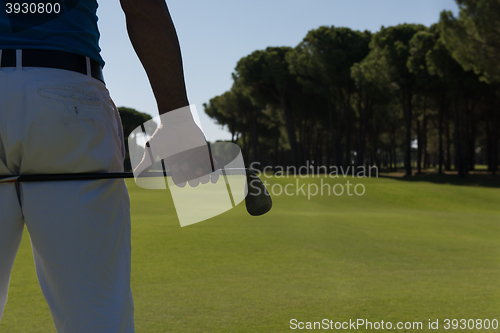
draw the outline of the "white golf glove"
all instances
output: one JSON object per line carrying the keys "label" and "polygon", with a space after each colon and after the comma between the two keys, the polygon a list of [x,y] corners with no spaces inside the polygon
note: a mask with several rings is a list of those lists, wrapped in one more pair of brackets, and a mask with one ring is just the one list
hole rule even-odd
{"label": "white golf glove", "polygon": [[212,183],[216,183],[218,179],[217,174],[212,174],[215,168],[214,162],[211,157],[210,149],[203,133],[194,120],[190,110],[190,105],[176,110],[165,113],[159,116],[161,124],[149,139],[146,144],[144,154],[141,161],[134,169],[134,174],[136,178],[141,176],[142,173],[148,171],[158,158],[164,161],[166,166],[172,173],[172,178],[175,184],[180,187],[184,187],[187,181],[191,187],[195,187],[200,183],[205,184],[212,180]]}

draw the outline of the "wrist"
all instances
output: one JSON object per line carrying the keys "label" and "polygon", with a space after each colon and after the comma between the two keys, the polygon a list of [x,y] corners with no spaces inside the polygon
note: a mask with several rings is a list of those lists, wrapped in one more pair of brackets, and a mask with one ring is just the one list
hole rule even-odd
{"label": "wrist", "polygon": [[190,106],[190,104],[187,98],[182,98],[177,100],[175,99],[169,98],[169,102],[158,103],[159,113],[161,115],[182,109]]}
{"label": "wrist", "polygon": [[197,126],[194,120],[191,110],[196,110],[195,105],[188,105],[166,112],[162,113],[160,116],[160,121],[163,126],[175,126],[180,123],[191,123]]}

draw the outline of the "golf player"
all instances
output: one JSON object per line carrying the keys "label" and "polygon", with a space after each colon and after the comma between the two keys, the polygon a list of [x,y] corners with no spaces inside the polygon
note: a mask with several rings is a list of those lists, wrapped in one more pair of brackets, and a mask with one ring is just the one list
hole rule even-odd
{"label": "golf player", "polygon": [[[119,114],[106,89],[102,72],[104,62],[100,55],[96,10],[98,0],[65,0],[29,1],[5,0],[0,11],[0,175],[106,172],[122,172],[124,154],[123,135]],[[6,303],[10,274],[25,224],[30,236],[38,280],[58,333],[134,332],[133,305],[130,284],[131,258],[129,197],[123,180],[22,183],[0,183],[0,321]],[[131,42],[148,75],[161,115],[188,106],[179,43],[165,0],[121,0]],[[173,118],[185,119],[183,111]],[[182,140],[183,131],[179,131],[177,140]],[[188,131],[184,135],[191,137],[193,133]]]}

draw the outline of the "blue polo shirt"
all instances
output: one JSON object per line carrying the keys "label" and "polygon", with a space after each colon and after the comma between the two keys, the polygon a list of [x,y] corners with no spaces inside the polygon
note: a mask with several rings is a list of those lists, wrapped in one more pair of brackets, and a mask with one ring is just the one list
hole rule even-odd
{"label": "blue polo shirt", "polygon": [[97,0],[0,0],[1,7],[0,12],[0,49],[38,49],[64,51],[87,56],[97,61],[104,67],[104,62],[100,54],[99,39],[100,35],[97,24],[98,19],[96,14],[98,6]]}

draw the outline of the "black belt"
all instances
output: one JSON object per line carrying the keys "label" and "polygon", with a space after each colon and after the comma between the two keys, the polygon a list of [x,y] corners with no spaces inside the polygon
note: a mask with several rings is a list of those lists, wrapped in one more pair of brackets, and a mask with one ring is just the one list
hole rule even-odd
{"label": "black belt", "polygon": [[[87,75],[87,57],[71,53],[60,51],[28,49],[24,49],[22,52],[22,67],[40,67],[62,69],[76,72]],[[16,49],[4,49],[2,52],[0,67],[16,67]],[[89,63],[90,75],[104,83],[104,79],[101,66],[97,61],[90,59]]]}

